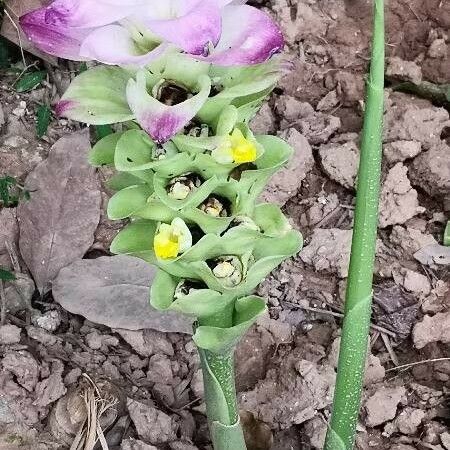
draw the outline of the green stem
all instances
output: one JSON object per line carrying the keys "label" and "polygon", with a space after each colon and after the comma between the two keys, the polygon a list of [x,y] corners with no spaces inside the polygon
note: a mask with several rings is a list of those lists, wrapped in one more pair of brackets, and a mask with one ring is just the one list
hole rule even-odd
{"label": "green stem", "polygon": [[246,450],[246,446],[242,428],[240,422],[236,394],[234,378],[234,356],[232,352],[223,355],[214,353],[203,349],[199,349],[202,366],[205,391],[205,397],[208,419],[213,445],[215,450]]}
{"label": "green stem", "polygon": [[325,450],[349,449],[353,448],[360,406],[370,322],[373,278],[377,231],[382,151],[382,134],[384,91],[384,0],[375,0],[373,42],[370,75],[367,83],[366,106],[362,139],[353,236],[350,265],[346,296],[345,315],[343,325],[336,385],[332,416],[325,444]]}
{"label": "green stem", "polygon": [[[240,421],[236,395],[234,365],[234,351],[221,354],[198,348],[201,361],[205,391],[205,400],[208,419],[214,450],[247,450]],[[202,319],[199,324],[211,326],[231,326],[233,317],[234,301],[227,308],[213,315]]]}

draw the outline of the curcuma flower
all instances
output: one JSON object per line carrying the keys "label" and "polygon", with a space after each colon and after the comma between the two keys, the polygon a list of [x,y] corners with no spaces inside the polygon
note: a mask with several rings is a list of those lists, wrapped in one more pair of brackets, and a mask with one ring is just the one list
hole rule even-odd
{"label": "curcuma flower", "polygon": [[192,236],[190,231],[183,220],[179,218],[175,218],[170,225],[165,223],[161,223],[154,237],[154,250],[157,257],[163,259],[175,258],[180,254],[189,249],[192,245]]}
{"label": "curcuma flower", "polygon": [[52,55],[74,60],[95,60],[108,64],[145,66],[164,52],[169,45],[200,59],[224,66],[261,63],[283,48],[284,42],[280,30],[268,15],[240,1],[220,0],[167,0],[161,1],[135,0],[55,0],[47,6],[28,13],[20,18],[20,25],[29,38],[38,48]]}

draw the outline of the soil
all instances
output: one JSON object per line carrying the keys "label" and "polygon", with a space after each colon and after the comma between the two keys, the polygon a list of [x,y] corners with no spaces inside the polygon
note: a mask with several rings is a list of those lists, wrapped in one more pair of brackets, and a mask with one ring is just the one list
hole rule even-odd
{"label": "soil", "polygon": [[[252,122],[258,133],[281,134],[297,150],[292,165],[274,178],[263,197],[282,204],[293,225],[304,233],[305,247],[298,257],[287,261],[261,284],[258,292],[269,300],[270,316],[260,319],[240,344],[236,354],[238,391],[249,450],[321,449],[332,400],[349,255],[363,103],[364,77],[369,61],[371,0],[273,0],[249,2],[270,11],[280,22],[287,40],[286,58],[296,64]],[[450,450],[450,254],[440,243],[450,209],[450,115],[443,105],[392,90],[398,80],[450,83],[450,2],[443,0],[389,0],[387,8],[388,32],[388,83],[386,93],[383,181],[371,338],[356,447],[361,450]],[[0,210],[0,266],[16,270],[18,281],[4,284],[7,313],[0,329],[0,449],[68,449],[79,431],[98,425],[103,429],[109,450],[190,450],[211,448],[208,436],[199,359],[188,334],[110,328],[94,318],[70,313],[54,301],[51,290],[40,295],[21,257],[16,207]],[[74,66],[63,61],[51,69],[50,81],[29,93],[17,94],[12,87],[15,76],[4,75],[0,84],[0,173],[24,179],[47,157],[51,146],[62,136],[80,129],[78,124],[53,118],[45,137],[36,139],[34,117],[38,105],[47,100],[56,101],[74,74]],[[103,212],[93,242],[84,256],[89,261],[108,254],[108,245],[121,223],[107,221]],[[108,173],[101,169],[95,176],[102,182],[101,195],[104,206],[110,193],[103,183]]]}

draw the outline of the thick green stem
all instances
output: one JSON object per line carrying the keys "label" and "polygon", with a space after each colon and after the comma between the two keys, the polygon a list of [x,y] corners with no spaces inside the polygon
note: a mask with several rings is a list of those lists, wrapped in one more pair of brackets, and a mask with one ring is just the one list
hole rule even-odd
{"label": "thick green stem", "polygon": [[[221,354],[198,348],[201,360],[205,392],[205,399],[208,419],[214,450],[247,450],[240,421],[236,395],[234,365],[234,350]],[[229,307],[214,315],[201,320],[199,325],[220,326],[231,326],[234,308],[233,301]]]}
{"label": "thick green stem", "polygon": [[361,398],[371,311],[373,273],[376,245],[382,150],[382,134],[384,91],[384,0],[375,0],[373,42],[370,75],[367,83],[366,106],[362,139],[353,236],[345,309],[333,410],[325,445],[325,450],[335,450],[342,449],[349,450],[353,448]]}
{"label": "thick green stem", "polygon": [[232,352],[223,355],[199,349],[202,364],[205,392],[205,397],[208,419],[214,450],[247,450],[242,429],[240,422],[236,396],[234,376],[234,356]]}

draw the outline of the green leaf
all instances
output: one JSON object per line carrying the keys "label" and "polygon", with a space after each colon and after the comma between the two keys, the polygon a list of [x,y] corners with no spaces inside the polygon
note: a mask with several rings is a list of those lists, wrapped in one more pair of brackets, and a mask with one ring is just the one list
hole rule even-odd
{"label": "green leaf", "polygon": [[50,123],[51,117],[52,112],[50,106],[43,104],[38,107],[36,114],[37,121],[36,122],[36,133],[38,138],[42,138],[46,134],[48,127]]}
{"label": "green leaf", "polygon": [[98,125],[94,127],[96,128],[95,129],[97,140],[100,140],[104,138],[109,135],[113,134],[114,132],[111,126],[112,125]]}
{"label": "green leaf", "polygon": [[90,164],[96,167],[106,165],[110,165],[114,164],[114,157],[116,149],[117,144],[123,133],[117,132],[119,133],[110,134],[104,137],[97,142],[89,153],[88,159]]}
{"label": "green leaf", "polygon": [[156,229],[156,222],[140,220],[131,223],[119,232],[111,243],[110,250],[113,253],[117,254],[138,253],[144,251],[153,250],[153,239]]}
{"label": "green leaf", "polygon": [[287,218],[283,214],[279,206],[275,204],[263,203],[264,204],[257,205],[254,210],[254,214],[253,218],[255,222],[261,229],[265,236],[270,237],[275,237],[282,236],[292,229]]}
{"label": "green leaf", "polygon": [[101,125],[110,124],[132,120],[134,116],[129,107],[126,97],[126,87],[131,75],[124,69],[118,67],[106,66],[98,66],[82,73],[75,78],[63,96],[60,103],[62,114],[74,120],[95,125]]}
{"label": "green leaf", "polygon": [[133,186],[140,184],[144,184],[143,180],[129,173],[125,172],[118,172],[107,182],[107,186],[114,191],[119,191],[128,187]]}
{"label": "green leaf", "polygon": [[448,221],[445,229],[444,234],[443,244],[446,246],[450,246],[450,221]]}
{"label": "green leaf", "polygon": [[229,328],[223,328],[208,326],[199,326],[194,334],[193,339],[197,346],[203,349],[216,353],[226,353],[232,350],[251,325],[256,321],[259,316],[266,312],[266,305],[264,299],[256,296],[249,296],[236,300],[235,309],[233,322],[233,326]]}
{"label": "green leaf", "polygon": [[20,93],[30,91],[37,87],[47,76],[47,71],[34,71],[36,72],[27,73],[22,76],[15,84],[15,90]]}
{"label": "green leaf", "polygon": [[132,216],[137,211],[143,208],[146,204],[148,199],[154,190],[148,185],[144,184],[142,185],[132,186],[121,190],[118,192],[109,200],[107,210],[108,217],[112,220],[117,220],[126,218]]}
{"label": "green leaf", "polygon": [[11,272],[1,268],[0,266],[0,280],[5,281],[11,281],[16,280],[16,276]]}

